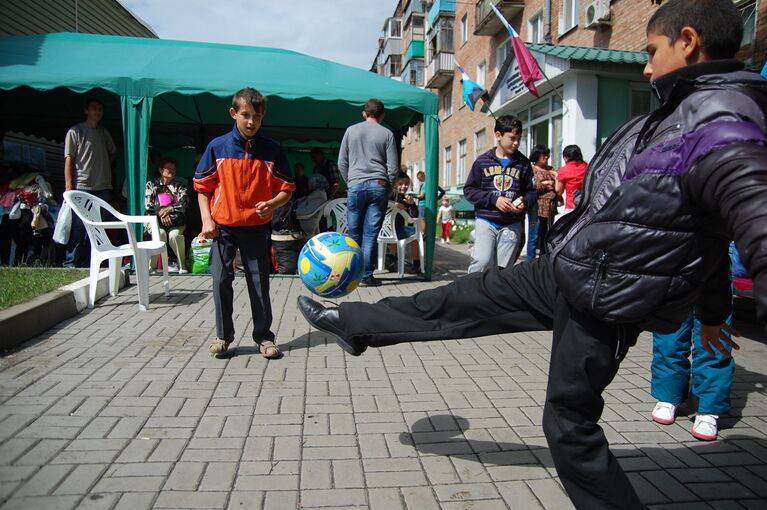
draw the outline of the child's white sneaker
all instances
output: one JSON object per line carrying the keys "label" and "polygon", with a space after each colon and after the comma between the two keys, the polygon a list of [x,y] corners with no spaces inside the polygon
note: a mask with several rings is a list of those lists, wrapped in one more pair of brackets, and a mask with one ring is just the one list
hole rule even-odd
{"label": "child's white sneaker", "polygon": [[718,416],[709,414],[697,414],[691,432],[694,437],[700,440],[707,441],[713,441],[717,439],[718,431],[718,421],[717,423]]}
{"label": "child's white sneaker", "polygon": [[652,420],[660,424],[669,425],[675,423],[676,412],[677,406],[667,402],[658,402],[655,407],[652,413]]}

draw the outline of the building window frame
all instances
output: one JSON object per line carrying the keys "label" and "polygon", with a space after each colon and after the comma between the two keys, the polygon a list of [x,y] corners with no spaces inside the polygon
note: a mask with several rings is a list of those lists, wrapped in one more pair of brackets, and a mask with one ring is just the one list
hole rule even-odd
{"label": "building window frame", "polygon": [[447,187],[451,185],[452,177],[452,145],[448,145],[443,148],[443,177],[442,182],[443,186]]}
{"label": "building window frame", "polygon": [[486,84],[486,80],[487,68],[486,60],[482,60],[478,65],[477,63],[476,72],[476,80],[477,84],[484,88],[485,88]]}
{"label": "building window frame", "polygon": [[458,159],[456,181],[457,185],[465,184],[466,178],[467,150],[467,139],[463,139],[459,140],[458,145]]}
{"label": "building window frame", "polygon": [[543,11],[539,11],[531,17],[528,21],[528,27],[527,38],[528,42],[533,43],[544,43],[543,24]]}
{"label": "building window frame", "polygon": [[486,151],[487,137],[487,132],[486,128],[482,128],[474,133],[474,154],[476,160],[482,153]]}
{"label": "building window frame", "polygon": [[452,89],[443,95],[441,103],[442,103],[443,116],[442,117],[443,120],[449,118],[453,113]]}
{"label": "building window frame", "polygon": [[464,14],[461,20],[460,25],[461,42],[461,46],[465,45],[468,41],[468,14]]}
{"label": "building window frame", "polygon": [[[555,168],[562,166],[561,155],[563,140],[550,140],[556,131],[557,123],[561,131],[563,119],[563,111],[562,102],[556,94],[554,94],[541,100],[531,104],[524,109],[517,112],[516,116],[523,120],[523,138],[521,141],[519,150],[525,155],[529,153],[533,144],[533,127],[537,126],[542,123],[546,122],[550,141],[548,145],[551,150],[551,157],[549,164]],[[533,109],[538,109],[543,103],[548,103],[547,113],[538,116],[534,118],[532,116]]]}
{"label": "building window frame", "polygon": [[559,34],[562,35],[568,32],[579,25],[580,13],[580,0],[562,0],[559,19]]}

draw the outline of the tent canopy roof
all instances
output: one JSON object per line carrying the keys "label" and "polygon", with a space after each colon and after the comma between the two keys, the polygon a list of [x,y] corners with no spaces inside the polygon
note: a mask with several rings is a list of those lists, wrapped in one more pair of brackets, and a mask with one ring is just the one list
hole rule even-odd
{"label": "tent canopy roof", "polygon": [[[122,96],[154,97],[153,121],[175,124],[229,124],[228,104],[234,92],[245,86],[255,87],[268,97],[266,126],[275,138],[328,140],[339,139],[348,125],[361,120],[361,107],[369,97],[378,97],[386,106],[386,123],[396,130],[406,127],[425,115],[437,113],[438,100],[435,94],[367,71],[281,49],[170,40],[67,33],[0,38],[0,89],[9,90],[26,87],[42,91],[64,88],[77,93],[100,89]],[[319,136],[317,130],[328,130],[327,134]]]}

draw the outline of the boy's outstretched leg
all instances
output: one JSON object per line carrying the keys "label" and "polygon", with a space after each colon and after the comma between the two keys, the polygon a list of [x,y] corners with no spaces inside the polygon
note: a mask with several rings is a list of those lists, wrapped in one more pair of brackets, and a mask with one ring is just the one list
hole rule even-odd
{"label": "boy's outstretched leg", "polygon": [[554,333],[543,422],[543,427],[557,472],[568,494],[578,509],[645,509],[626,475],[611,452],[602,428],[598,424],[605,404],[601,394],[617,373],[620,363],[629,349],[636,341],[639,331],[632,327],[615,324],[606,324],[575,310],[560,296],[557,301],[554,319]]}
{"label": "boy's outstretched leg", "polygon": [[344,350],[358,356],[368,347],[379,347],[405,342],[467,338],[522,331],[551,330],[554,306],[555,286],[548,256],[526,263],[502,270],[492,270],[468,275],[444,286],[420,292],[410,297],[385,298],[376,303],[352,302],[342,303],[339,308],[326,308],[307,297],[299,297],[298,305],[305,318],[316,328],[334,335]]}

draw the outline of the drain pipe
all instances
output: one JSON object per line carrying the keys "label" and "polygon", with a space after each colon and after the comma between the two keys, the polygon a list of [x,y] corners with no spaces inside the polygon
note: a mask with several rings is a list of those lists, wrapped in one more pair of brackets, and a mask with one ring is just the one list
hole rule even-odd
{"label": "drain pipe", "polygon": [[551,0],[546,0],[545,5],[545,15],[544,34],[544,39],[546,43],[550,44],[552,43],[551,26]]}

